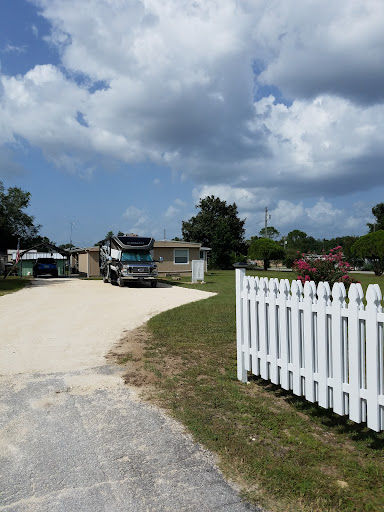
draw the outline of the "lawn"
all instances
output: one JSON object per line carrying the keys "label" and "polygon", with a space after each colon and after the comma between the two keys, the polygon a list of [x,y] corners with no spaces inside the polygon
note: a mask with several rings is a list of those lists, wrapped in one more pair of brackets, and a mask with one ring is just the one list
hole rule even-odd
{"label": "lawn", "polygon": [[2,296],[6,294],[12,293],[21,289],[25,287],[26,285],[30,280],[29,278],[11,277],[6,278],[8,279],[3,279],[2,275],[1,277],[0,275],[0,296]]}
{"label": "lawn", "polygon": [[[187,426],[197,441],[220,456],[219,465],[226,475],[239,485],[245,498],[272,511],[375,511],[384,510],[383,472],[384,434],[378,434],[308,402],[260,379],[252,378],[247,386],[236,380],[235,303],[235,271],[221,271],[208,274],[204,285],[190,285],[180,282],[174,284],[217,292],[215,297],[183,306],[157,315],[148,322],[148,337],[144,351],[145,369],[156,378],[151,397]],[[370,282],[378,282],[384,289],[384,279],[365,275],[354,276],[366,287]],[[264,272],[249,272],[254,274],[293,279],[294,273]]]}

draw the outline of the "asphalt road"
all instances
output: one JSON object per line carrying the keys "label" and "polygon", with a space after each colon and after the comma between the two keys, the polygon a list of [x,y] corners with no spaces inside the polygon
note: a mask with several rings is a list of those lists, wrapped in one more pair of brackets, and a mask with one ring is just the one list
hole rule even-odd
{"label": "asphalt road", "polygon": [[[202,298],[204,294],[177,288],[151,289],[120,289],[90,281],[37,282],[35,287],[0,298],[0,397],[0,511],[19,512],[67,512],[222,511],[241,512],[253,509],[242,502],[237,492],[225,481],[215,465],[213,458],[187,435],[181,426],[157,408],[141,401],[134,390],[124,385],[117,367],[105,364],[104,355],[124,329],[130,329],[160,309]],[[104,316],[119,317],[121,300],[126,307],[135,304],[136,315],[128,315],[129,321],[118,325],[121,332],[105,333]],[[86,320],[91,313],[86,304],[87,294],[93,307],[92,336],[87,337],[87,330],[78,333],[81,322],[78,316],[71,324],[70,311],[81,310]],[[54,331],[51,318],[36,320],[44,303],[49,311],[60,310],[60,318],[55,320],[57,332],[63,327],[65,337]],[[138,298],[147,298],[142,307],[137,308]],[[102,304],[104,315],[99,314],[95,304]],[[107,337],[107,344],[96,336],[99,328],[100,338]],[[51,347],[48,356],[44,355],[44,347]],[[113,294],[115,290],[119,294],[118,301]],[[86,354],[91,362],[87,367]],[[106,305],[105,296],[111,301]]]}

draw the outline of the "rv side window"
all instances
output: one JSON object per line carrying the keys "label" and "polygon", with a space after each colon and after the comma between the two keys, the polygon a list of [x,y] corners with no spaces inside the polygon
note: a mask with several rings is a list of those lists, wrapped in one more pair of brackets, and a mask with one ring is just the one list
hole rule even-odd
{"label": "rv side window", "polygon": [[174,263],[177,264],[188,264],[189,262],[189,250],[187,249],[175,249],[174,252]]}

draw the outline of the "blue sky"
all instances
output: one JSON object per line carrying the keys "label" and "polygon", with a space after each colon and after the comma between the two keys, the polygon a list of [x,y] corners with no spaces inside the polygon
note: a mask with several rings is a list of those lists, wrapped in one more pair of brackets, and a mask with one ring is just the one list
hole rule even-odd
{"label": "blue sky", "polygon": [[70,222],[74,222],[73,241],[80,246],[96,243],[109,229],[151,234],[158,238],[180,236],[182,219],[189,219],[199,198],[212,193],[238,205],[242,217],[246,217],[247,236],[257,233],[263,224],[263,209],[269,206],[273,224],[284,234],[297,227],[317,237],[363,233],[373,205],[383,200],[384,122],[384,69],[382,65],[384,6],[373,0],[329,2],[266,2],[207,1],[161,0],[92,0],[80,4],[74,0],[1,0],[0,13],[0,178],[6,186],[19,186],[33,193],[30,210],[42,227],[42,233],[61,244],[69,240]]}

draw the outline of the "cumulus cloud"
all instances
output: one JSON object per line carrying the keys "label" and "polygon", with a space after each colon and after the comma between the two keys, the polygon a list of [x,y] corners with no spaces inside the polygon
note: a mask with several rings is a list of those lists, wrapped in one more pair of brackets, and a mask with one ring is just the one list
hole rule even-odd
{"label": "cumulus cloud", "polygon": [[301,1],[199,0],[93,0],[85,3],[74,0],[33,0],[51,26],[48,42],[59,49],[62,66],[38,65],[23,75],[13,76],[0,75],[0,144],[11,144],[21,139],[41,149],[48,159],[75,172],[82,168],[93,169],[104,159],[125,163],[154,162],[192,180],[196,186],[195,196],[211,191],[222,198],[233,197],[245,212],[252,214],[256,202],[259,209],[284,199],[298,205],[303,199],[336,196],[384,184],[383,166],[384,160],[384,67],[382,61],[384,42],[384,4],[379,0]]}
{"label": "cumulus cloud", "polygon": [[186,202],[178,198],[176,198],[173,202],[173,204],[169,205],[164,215],[166,219],[172,219],[176,216],[180,217],[181,213],[185,208],[188,204]]}
{"label": "cumulus cloud", "polygon": [[326,93],[350,98],[359,103],[375,103],[384,101],[384,67],[382,63],[384,40],[383,24],[384,20],[384,3],[380,0],[326,2],[319,0],[312,2],[297,2],[297,0],[287,0],[282,3],[275,0],[268,2],[260,23],[257,27],[257,39],[262,41],[266,54],[265,67],[259,77],[260,83],[277,85],[289,98],[313,98]]}
{"label": "cumulus cloud", "polygon": [[127,227],[127,232],[132,232],[142,234],[142,232],[146,232],[150,223],[150,219],[148,213],[144,209],[140,209],[132,205],[124,211],[123,217],[128,220],[126,220],[128,228]]}

